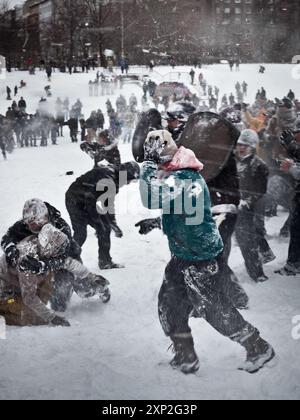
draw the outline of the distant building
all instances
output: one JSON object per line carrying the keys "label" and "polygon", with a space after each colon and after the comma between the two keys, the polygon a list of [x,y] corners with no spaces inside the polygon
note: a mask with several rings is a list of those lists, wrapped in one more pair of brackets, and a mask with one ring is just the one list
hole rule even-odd
{"label": "distant building", "polygon": [[174,57],[177,63],[195,64],[203,62],[216,62],[221,59],[238,58],[245,62],[291,61],[292,57],[299,54],[300,36],[300,0],[122,0],[91,1],[87,0],[27,0],[23,7],[10,11],[0,18],[0,53],[14,55],[17,50],[23,62],[26,57],[37,61],[42,58],[47,60],[64,61],[70,60],[79,61],[90,56],[97,57],[103,61],[105,49],[113,50],[117,56],[121,55],[123,48],[130,61],[142,64],[154,58],[155,62],[167,63],[170,57]]}

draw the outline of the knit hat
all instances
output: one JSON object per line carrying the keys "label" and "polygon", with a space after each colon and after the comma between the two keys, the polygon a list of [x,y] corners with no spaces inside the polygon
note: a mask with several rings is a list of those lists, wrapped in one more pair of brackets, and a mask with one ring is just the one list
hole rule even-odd
{"label": "knit hat", "polygon": [[23,220],[26,224],[35,223],[39,225],[42,225],[48,222],[49,215],[48,210],[46,205],[42,200],[38,199],[33,199],[26,201],[23,211]]}
{"label": "knit hat", "polygon": [[248,129],[242,131],[237,143],[239,145],[243,145],[248,146],[254,149],[256,148],[259,142],[259,138],[257,134],[254,130]]}
{"label": "knit hat", "polygon": [[38,239],[40,248],[40,252],[42,256],[47,257],[53,257],[61,254],[69,244],[68,236],[50,224],[46,224],[41,230],[38,236]]}

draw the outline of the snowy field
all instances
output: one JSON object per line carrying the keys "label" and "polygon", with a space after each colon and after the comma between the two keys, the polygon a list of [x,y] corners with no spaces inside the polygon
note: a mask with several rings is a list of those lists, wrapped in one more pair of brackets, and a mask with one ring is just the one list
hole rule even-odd
{"label": "snowy field", "polygon": [[[7,328],[7,340],[0,340],[0,399],[96,399],[100,400],[121,399],[170,399],[174,400],[197,399],[300,399],[300,341],[292,339],[293,317],[300,314],[300,277],[283,278],[273,272],[286,262],[288,241],[279,239],[278,235],[285,218],[285,214],[266,222],[271,246],[278,259],[266,267],[266,273],[270,278],[269,282],[258,285],[251,283],[245,271],[240,253],[235,245],[232,253],[231,264],[251,298],[250,310],[242,314],[261,330],[262,334],[274,347],[277,353],[276,361],[254,376],[236,370],[245,355],[242,348],[219,335],[202,320],[191,321],[201,368],[197,375],[187,376],[173,370],[167,365],[173,354],[167,351],[170,343],[161,330],[157,313],[157,297],[165,267],[170,257],[166,240],[159,230],[146,237],[139,236],[134,224],[150,214],[141,207],[137,183],[123,189],[117,199],[121,206],[128,200],[128,211],[117,217],[124,234],[124,239],[113,239],[112,256],[115,261],[127,265],[124,270],[110,271],[104,274],[111,282],[112,300],[107,306],[95,298],[83,301],[74,295],[66,316],[73,326],[69,329],[43,327],[27,328]],[[0,236],[20,217],[24,201],[29,198],[38,197],[57,207],[68,221],[64,200],[65,192],[74,179],[93,167],[90,158],[81,152],[78,145],[71,144],[65,127],[65,137],[59,140],[59,145],[46,148],[16,150],[5,162],[0,159]],[[269,97],[283,97],[291,87],[300,99],[300,82],[291,77],[292,65],[267,65],[266,75],[258,74],[258,65],[242,65],[240,72],[230,73],[228,66],[219,65],[202,69],[209,84],[217,85],[222,89],[220,94],[234,92],[235,82],[246,80],[250,86],[248,102],[252,102],[258,89],[264,86]],[[72,104],[78,97],[83,101],[85,118],[94,109],[103,108],[107,98],[89,98],[87,83],[95,75],[65,75],[54,72],[52,84],[53,104],[57,97],[69,96]],[[4,113],[9,103],[3,98],[6,85],[13,87],[24,79],[28,86],[20,92],[27,101],[30,112],[35,110],[47,81],[43,72],[31,77],[27,73],[13,72],[0,82],[0,113]],[[91,229],[83,251],[83,260],[90,269],[97,272],[97,241]],[[127,85],[123,91],[128,98],[133,90],[141,99],[142,91],[137,86]],[[132,160],[130,146],[120,144],[123,160]],[[155,68],[162,75],[171,72],[172,68]],[[191,71],[189,67],[175,69],[183,75]],[[65,176],[66,171],[74,171],[74,176]],[[115,102],[116,96],[109,99]]]}

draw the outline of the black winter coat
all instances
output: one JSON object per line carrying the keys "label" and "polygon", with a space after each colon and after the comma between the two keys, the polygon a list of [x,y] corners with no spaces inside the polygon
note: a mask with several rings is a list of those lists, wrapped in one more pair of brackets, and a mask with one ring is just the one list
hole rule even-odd
{"label": "black winter coat", "polygon": [[212,205],[214,206],[226,204],[233,204],[238,206],[240,202],[239,177],[237,167],[236,159],[233,153],[232,153],[225,167],[218,176],[208,183],[208,187],[211,195]]}
{"label": "black winter coat", "polygon": [[256,205],[261,198],[265,195],[267,191],[269,171],[267,166],[263,160],[256,155],[251,155],[238,163],[238,171],[240,183],[240,187],[241,199],[247,202],[251,210],[254,210]]}
{"label": "black winter coat", "polygon": [[82,204],[96,206],[97,201],[103,192],[97,191],[97,187],[98,183],[102,180],[108,180],[113,181],[116,187],[116,195],[119,191],[119,187],[118,170],[111,166],[107,167],[102,166],[102,167],[95,168],[78,178],[70,187],[66,194],[66,199],[75,199],[77,204],[82,205]]}
{"label": "black winter coat", "polygon": [[[293,158],[296,162],[300,163],[300,144],[294,142],[289,146],[288,151],[288,153],[292,159]],[[295,181],[295,191],[298,197],[299,194],[300,196],[300,181]]]}
{"label": "black winter coat", "polygon": [[[67,235],[71,243],[68,255],[65,257],[79,258],[81,251],[79,245],[72,240],[72,235],[71,230],[69,226],[65,220],[61,217],[61,213],[54,207],[49,204],[50,203],[45,203],[48,209],[49,215],[49,221],[53,226]],[[4,252],[10,247],[19,243],[26,238],[32,235],[32,233],[24,222],[20,220],[13,225],[4,236],[1,242],[1,246]]]}

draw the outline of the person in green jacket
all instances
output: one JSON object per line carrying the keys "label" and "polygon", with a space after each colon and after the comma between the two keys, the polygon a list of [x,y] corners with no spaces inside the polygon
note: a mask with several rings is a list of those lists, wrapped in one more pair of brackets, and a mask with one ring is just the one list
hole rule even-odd
{"label": "person in green jacket", "polygon": [[242,345],[247,350],[247,361],[239,368],[254,374],[275,356],[272,346],[262,339],[258,330],[245,320],[225,295],[221,293],[217,283],[223,281],[220,277],[218,260],[223,250],[223,243],[211,211],[211,202],[207,185],[201,174],[203,166],[192,151],[182,147],[178,148],[169,132],[162,130],[150,132],[145,142],[145,162],[142,167],[140,189],[143,205],[150,209],[162,209],[162,230],[167,237],[172,257],[166,269],[163,284],[159,294],[159,317],[164,333],[172,339],[175,355],[170,365],[186,374],[197,372],[200,366],[199,360],[194,348],[194,343],[189,324],[190,316],[202,317],[221,334]]}

